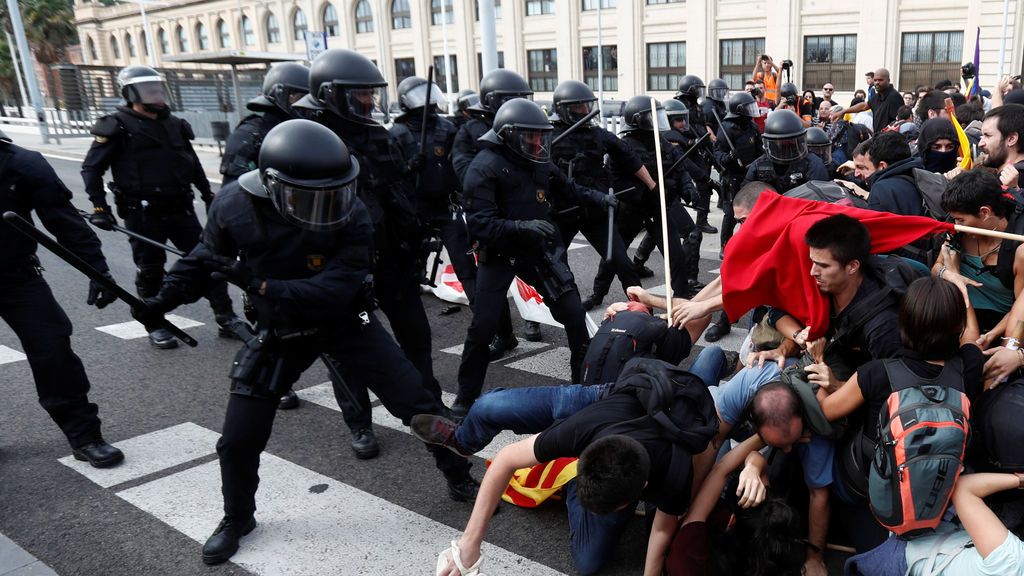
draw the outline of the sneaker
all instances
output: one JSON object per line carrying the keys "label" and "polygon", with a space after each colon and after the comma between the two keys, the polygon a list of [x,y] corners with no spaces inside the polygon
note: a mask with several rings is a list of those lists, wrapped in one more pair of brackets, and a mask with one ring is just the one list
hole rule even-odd
{"label": "sneaker", "polygon": [[242,537],[252,532],[256,526],[256,521],[252,516],[240,521],[236,520],[229,516],[224,516],[212,535],[206,541],[202,550],[202,559],[205,564],[210,565],[220,564],[228,560],[239,549],[239,542]]}
{"label": "sneaker", "polygon": [[460,445],[455,435],[458,426],[455,422],[440,416],[429,414],[419,414],[412,417],[410,424],[410,430],[417,438],[426,443],[445,447],[463,457],[468,457],[473,454]]}
{"label": "sneaker", "polygon": [[178,341],[167,329],[159,328],[151,332],[150,332],[148,336],[150,344],[154,347],[160,349],[175,349],[178,345]]}
{"label": "sneaker", "polygon": [[517,347],[519,342],[515,335],[510,335],[506,338],[496,335],[488,347],[490,361],[494,361],[503,357],[505,353]]}
{"label": "sneaker", "polygon": [[356,457],[356,458],[365,460],[374,458],[380,454],[379,444],[372,429],[368,428],[361,428],[354,431],[351,443],[351,447]]}
{"label": "sneaker", "polygon": [[476,497],[480,486],[479,482],[466,472],[464,477],[456,479],[448,478],[447,483],[449,498],[454,501],[461,502],[475,502]]}
{"label": "sneaker", "polygon": [[539,322],[527,321],[526,324],[525,335],[525,339],[532,342],[538,342],[542,341],[542,335]]}
{"label": "sneaker", "polygon": [[291,388],[279,399],[278,410],[291,410],[299,407],[300,401],[296,393]]}

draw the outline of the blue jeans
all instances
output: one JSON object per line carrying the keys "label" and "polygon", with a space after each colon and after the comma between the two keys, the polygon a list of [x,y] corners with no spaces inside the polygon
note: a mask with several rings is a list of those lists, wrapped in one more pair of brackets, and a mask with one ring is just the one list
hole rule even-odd
{"label": "blue jeans", "polygon": [[539,433],[552,425],[555,421],[566,418],[595,402],[610,385],[605,384],[596,386],[571,385],[565,386],[546,386],[506,389],[498,388],[484,394],[474,403],[455,434],[458,443],[469,452],[476,452],[486,447],[497,434],[504,430],[511,430],[519,434]]}
{"label": "blue jeans", "polygon": [[726,366],[726,360],[724,352],[719,346],[710,346],[703,349],[688,371],[702,379],[706,386],[716,386],[719,382],[723,374],[731,372],[734,366]]}

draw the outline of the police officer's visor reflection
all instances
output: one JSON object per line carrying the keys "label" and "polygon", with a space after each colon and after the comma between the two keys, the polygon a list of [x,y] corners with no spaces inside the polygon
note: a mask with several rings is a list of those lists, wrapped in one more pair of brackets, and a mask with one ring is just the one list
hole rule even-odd
{"label": "police officer's visor reflection", "polygon": [[146,104],[167,104],[167,94],[162,82],[145,82],[135,85],[140,97],[141,103]]}
{"label": "police officer's visor reflection", "polygon": [[346,91],[351,109],[355,113],[365,117],[369,117],[376,105],[378,96],[378,90],[374,88],[351,88]]}

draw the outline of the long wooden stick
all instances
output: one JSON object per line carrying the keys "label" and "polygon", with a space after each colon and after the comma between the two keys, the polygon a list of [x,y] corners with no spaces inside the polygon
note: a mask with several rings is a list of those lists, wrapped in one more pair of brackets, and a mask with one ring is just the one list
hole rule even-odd
{"label": "long wooden stick", "polygon": [[977,235],[997,238],[1015,241],[1024,242],[1024,235],[1013,234],[1011,233],[961,225],[954,225],[954,229],[958,232]]}
{"label": "long wooden stick", "polygon": [[663,239],[662,252],[665,272],[666,300],[666,314],[668,325],[672,326],[672,297],[673,299],[670,259],[669,255],[671,250],[669,243],[668,224],[668,215],[667,200],[664,182],[664,168],[662,163],[661,138],[658,122],[656,98],[650,97],[651,119],[653,131],[660,197],[660,206],[662,222],[662,235]]}

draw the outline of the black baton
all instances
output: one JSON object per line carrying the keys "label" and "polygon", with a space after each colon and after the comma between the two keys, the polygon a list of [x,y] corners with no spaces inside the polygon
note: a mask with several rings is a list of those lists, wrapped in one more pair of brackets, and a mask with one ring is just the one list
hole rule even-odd
{"label": "black baton", "polygon": [[552,140],[551,145],[552,147],[569,134],[575,130],[589,122],[600,113],[600,108],[595,108],[586,116],[568,128],[563,132]]}
{"label": "black baton", "polygon": [[[171,246],[164,244],[140,234],[127,229],[116,224],[112,224],[110,229],[123,233],[129,237],[176,255],[182,258],[186,253]],[[88,220],[90,214],[79,209],[79,214]],[[103,229],[98,226],[97,228]]]}
{"label": "black baton", "polygon": [[[15,229],[24,235],[34,240],[108,291],[114,294],[130,306],[135,308],[144,307],[144,303],[138,298],[121,287],[115,282],[94,268],[78,256],[38,229],[15,212],[8,211],[3,214],[3,219]],[[165,318],[161,318],[159,327],[167,330],[184,343],[191,347],[197,346],[197,341]]]}

